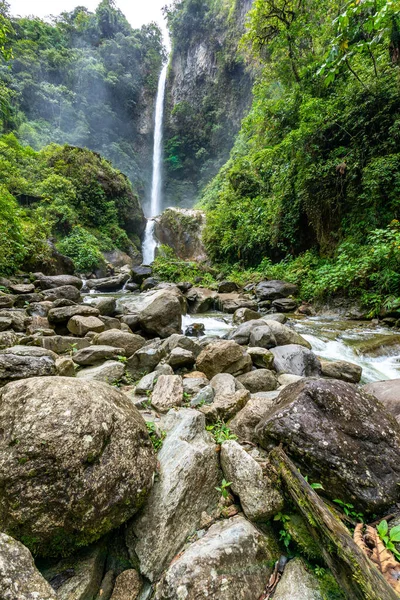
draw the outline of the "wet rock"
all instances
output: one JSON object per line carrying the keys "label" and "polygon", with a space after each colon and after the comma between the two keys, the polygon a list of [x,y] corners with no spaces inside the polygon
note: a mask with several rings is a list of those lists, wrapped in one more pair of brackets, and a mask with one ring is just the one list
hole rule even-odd
{"label": "wet rock", "polygon": [[108,292],[118,291],[121,290],[125,283],[129,280],[130,276],[128,273],[120,273],[120,274],[110,277],[105,278],[88,280],[86,283],[87,288],[92,290]]}
{"label": "wet rock", "polygon": [[287,563],[282,576],[274,593],[274,600],[323,600],[324,596],[322,595],[318,579],[306,566],[304,562],[301,558],[295,558]]}
{"label": "wet rock", "polygon": [[229,426],[232,432],[241,440],[246,440],[254,443],[258,443],[258,439],[255,434],[255,429],[261,419],[267,415],[276,402],[279,392],[275,391],[262,394],[252,395],[246,404],[233,418],[229,423]]}
{"label": "wet rock", "polygon": [[219,495],[215,488],[222,481],[213,437],[205,430],[204,417],[198,411],[183,409],[178,411],[170,411],[163,423],[163,428],[168,432],[158,456],[160,467],[158,477],[142,512],[131,524],[128,530],[127,544],[131,553],[135,552],[139,558],[141,572],[152,581],[157,578],[183,545],[188,535],[199,527],[204,512],[211,513],[217,504]]}
{"label": "wet rock", "polygon": [[189,310],[190,313],[203,313],[207,312],[213,308],[215,302],[218,295],[215,291],[204,288],[196,287],[192,287],[186,294],[186,298],[188,302]]}
{"label": "wet rock", "polygon": [[77,372],[76,377],[82,379],[91,380],[104,382],[112,385],[121,380],[125,373],[125,365],[119,361],[108,360],[101,365],[85,368]]}
{"label": "wet rock", "polygon": [[238,377],[239,382],[243,384],[245,388],[249,390],[252,393],[274,391],[278,386],[278,382],[276,377],[273,372],[267,369],[256,369]]}
{"label": "wet rock", "polygon": [[400,500],[400,490],[398,485],[400,470],[398,458],[400,449],[400,427],[396,420],[384,410],[378,401],[353,385],[341,381],[324,379],[305,379],[286,387],[280,394],[277,403],[256,427],[256,433],[262,446],[267,449],[282,442],[286,451],[310,478],[323,484],[327,496],[332,499],[339,498],[365,510],[377,513]]}
{"label": "wet rock", "polygon": [[34,277],[36,278],[35,286],[36,284],[43,290],[58,288],[64,286],[72,286],[80,290],[82,287],[83,283],[81,279],[77,277],[70,275],[63,275],[47,276],[40,273],[34,273]]}
{"label": "wet rock", "polygon": [[142,336],[126,332],[116,329],[111,329],[99,334],[99,335],[94,338],[94,345],[101,345],[112,346],[124,349],[124,355],[128,357],[132,356],[135,352],[144,346],[145,340]]}
{"label": "wet rock", "polygon": [[272,308],[280,312],[284,313],[288,313],[296,311],[298,304],[295,300],[288,298],[282,298],[280,299],[274,300],[272,303]]}
{"label": "wet rock", "polygon": [[192,324],[185,328],[185,336],[194,337],[200,337],[204,335],[205,333],[205,327],[203,323],[192,323]]}
{"label": "wet rock", "polygon": [[36,568],[31,554],[25,546],[11,537],[3,533],[0,533],[0,597],[6,600],[56,600],[56,593],[42,576]]}
{"label": "wet rock", "polygon": [[273,365],[275,370],[279,373],[288,373],[304,377],[318,377],[321,372],[321,367],[320,362],[310,349],[296,344],[288,344],[290,345],[281,346],[276,348],[272,348],[271,351],[274,356],[274,361]]}
{"label": "wet rock", "polygon": [[311,347],[308,341],[288,327],[276,321],[263,319],[265,320],[259,322],[259,326],[252,327],[249,338],[249,345],[253,347],[263,347],[269,349],[278,346],[293,344],[301,345],[307,348]]}
{"label": "wet rock", "polygon": [[85,549],[79,552],[72,557],[63,559],[55,564],[42,570],[42,574],[56,592],[58,600],[85,600],[95,597],[100,587],[106,556],[106,547],[101,543]]}
{"label": "wet rock", "polygon": [[365,392],[374,396],[384,405],[385,409],[395,417],[400,422],[400,379],[393,379],[395,380],[381,381],[373,382],[361,387]]}
{"label": "wet rock", "polygon": [[234,324],[239,325],[245,322],[252,320],[260,319],[262,317],[261,314],[256,311],[249,308],[240,308],[235,311],[232,319]]}
{"label": "wet rock", "polygon": [[177,347],[172,350],[168,359],[168,363],[174,370],[186,367],[191,368],[194,364],[196,359],[192,352],[183,348]]}
{"label": "wet rock", "polygon": [[220,420],[226,421],[230,419],[245,406],[250,398],[250,392],[247,390],[239,390],[231,394],[216,395],[212,404],[206,404],[200,407],[200,411],[205,415],[208,422],[214,422]]}
{"label": "wet rock", "polygon": [[268,281],[263,281],[258,284],[255,289],[255,293],[258,299],[262,301],[269,300],[275,300],[281,298],[285,298],[292,295],[296,296],[298,293],[298,287],[293,284],[278,280],[270,280]]}
{"label": "wet rock", "polygon": [[342,380],[351,383],[359,383],[361,379],[362,373],[362,368],[355,364],[345,361],[332,361],[320,360],[321,368],[321,375],[326,377],[331,378]]}
{"label": "wet rock", "polygon": [[247,351],[251,358],[253,365],[259,368],[273,369],[274,356],[268,349],[257,347],[248,347]]}
{"label": "wet rock", "polygon": [[144,280],[141,285],[141,290],[143,291],[147,291],[156,287],[160,282],[159,280],[153,277],[149,277]]}
{"label": "wet rock", "polygon": [[137,265],[139,266],[134,266],[132,269],[132,273],[131,278],[133,282],[139,285],[141,285],[144,280],[152,275],[152,268],[149,266],[141,265]]}
{"label": "wet rock", "polygon": [[248,372],[252,366],[251,357],[239,345],[232,341],[227,341],[221,340],[208,344],[202,351],[197,358],[196,364],[198,369],[203,372],[210,379],[216,374],[225,372],[236,376]]}
{"label": "wet rock", "polygon": [[53,302],[58,299],[67,299],[74,302],[78,303],[81,299],[81,295],[79,290],[77,287],[70,285],[67,285],[42,291],[45,300]]}
{"label": "wet rock", "polygon": [[105,327],[104,323],[98,318],[94,316],[86,316],[76,315],[71,318],[68,322],[67,327],[72,334],[77,335],[82,337],[86,335],[90,331],[97,333],[99,333],[103,331]]}
{"label": "wet rock", "polygon": [[85,303],[99,310],[100,315],[113,317],[116,313],[116,299],[111,297],[103,297],[85,297]]}
{"label": "wet rock", "polygon": [[122,393],[104,383],[61,377],[29,379],[8,384],[0,393],[0,417],[3,432],[0,441],[0,527],[8,533],[20,538],[39,555],[57,555],[69,553],[75,548],[93,542],[131,517],[142,505],[151,487],[156,461],[144,421],[132,404]]}
{"label": "wet rock", "polygon": [[139,596],[142,586],[142,582],[139,574],[136,570],[132,569],[127,570],[122,572],[116,579],[114,589],[110,600],[136,600]]}
{"label": "wet rock", "polygon": [[125,356],[125,350],[122,348],[117,348],[112,346],[100,345],[91,345],[73,354],[73,359],[76,364],[83,366],[90,366],[105,360],[114,360],[121,356]]}
{"label": "wet rock", "polygon": [[226,481],[231,482],[231,489],[240,499],[240,503],[247,518],[252,521],[267,521],[277,513],[282,510],[284,502],[281,494],[273,487],[271,482],[268,478],[264,476],[260,465],[234,440],[225,441],[221,446],[221,465]]}
{"label": "wet rock", "polygon": [[259,532],[253,525],[240,515],[227,520],[220,521],[213,525],[201,539],[195,542],[178,558],[169,567],[157,586],[155,600],[176,600],[180,598],[187,600],[204,600],[212,598],[216,600],[231,600],[236,597],[245,600],[255,600],[261,596],[272,570],[270,564],[278,557],[275,545]]}
{"label": "wet rock", "polygon": [[257,310],[257,305],[256,301],[252,300],[248,297],[240,294],[234,293],[229,294],[218,294],[215,303],[217,308],[223,312],[230,314],[234,313],[239,309],[247,308],[253,311]]}
{"label": "wet rock", "polygon": [[205,404],[210,404],[213,402],[215,394],[214,390],[211,385],[207,385],[196,394],[191,400],[190,405],[192,408],[196,408]]}
{"label": "wet rock", "polygon": [[166,412],[171,408],[181,405],[183,400],[183,389],[182,378],[177,375],[160,375],[154,387],[151,399],[152,406],[157,410],[161,412]]}
{"label": "wet rock", "polygon": [[63,323],[67,323],[72,317],[77,315],[86,316],[98,316],[99,312],[96,308],[86,305],[74,305],[50,309],[47,316],[50,323],[57,324]]}

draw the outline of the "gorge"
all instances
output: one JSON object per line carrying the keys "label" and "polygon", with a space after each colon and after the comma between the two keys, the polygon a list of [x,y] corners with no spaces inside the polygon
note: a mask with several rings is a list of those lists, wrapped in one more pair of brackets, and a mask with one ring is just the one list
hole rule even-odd
{"label": "gorge", "polygon": [[314,0],[178,0],[163,9],[172,43],[168,54],[156,23],[134,29],[112,0],[101,0],[94,13],[81,6],[49,21],[11,16],[7,4],[0,4],[0,597],[9,600],[396,600],[400,595],[400,20],[397,0],[321,3]]}

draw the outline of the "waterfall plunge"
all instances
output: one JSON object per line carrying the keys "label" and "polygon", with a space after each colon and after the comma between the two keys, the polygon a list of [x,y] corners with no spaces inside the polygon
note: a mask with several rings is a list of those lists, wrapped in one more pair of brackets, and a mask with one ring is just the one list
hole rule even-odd
{"label": "waterfall plunge", "polygon": [[162,150],[163,122],[164,102],[166,79],[168,65],[165,64],[160,74],[157,93],[155,115],[153,155],[153,167],[151,196],[150,217],[147,221],[142,249],[143,259],[143,264],[151,264],[154,259],[157,242],[154,233],[155,223],[153,218],[159,215],[161,211],[162,162]]}

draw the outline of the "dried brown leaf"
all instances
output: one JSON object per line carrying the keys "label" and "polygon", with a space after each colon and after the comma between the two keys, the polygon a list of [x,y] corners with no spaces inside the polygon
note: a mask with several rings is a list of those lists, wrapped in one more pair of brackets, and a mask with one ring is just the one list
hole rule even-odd
{"label": "dried brown leaf", "polygon": [[[400,563],[396,561],[392,553],[387,549],[377,533],[376,529],[371,526],[366,526],[366,533],[362,536],[362,527],[357,526],[354,535],[354,539],[357,544],[371,560],[382,574],[389,585],[400,595]],[[361,544],[363,544],[367,549],[366,551]]]}
{"label": "dried brown leaf", "polygon": [[363,531],[364,529],[364,524],[362,523],[358,523],[355,528],[353,537],[356,544],[364,553],[368,558],[371,558],[372,552],[372,551],[367,545],[365,542],[364,537]]}

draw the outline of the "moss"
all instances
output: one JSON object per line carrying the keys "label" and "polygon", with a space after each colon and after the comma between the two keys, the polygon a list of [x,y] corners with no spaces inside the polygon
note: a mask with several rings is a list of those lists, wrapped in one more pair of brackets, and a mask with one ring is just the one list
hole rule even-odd
{"label": "moss", "polygon": [[298,547],[299,551],[309,559],[313,560],[317,560],[321,557],[321,552],[318,544],[311,534],[304,519],[297,513],[290,514],[290,520],[286,521],[284,525],[285,530],[290,534],[293,541]]}

